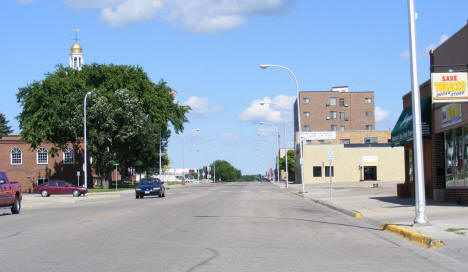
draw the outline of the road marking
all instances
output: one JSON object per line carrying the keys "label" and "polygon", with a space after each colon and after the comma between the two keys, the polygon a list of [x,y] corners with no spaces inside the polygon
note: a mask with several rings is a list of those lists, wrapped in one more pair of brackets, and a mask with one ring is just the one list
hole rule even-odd
{"label": "road marking", "polygon": [[91,221],[95,221],[104,219],[109,217],[109,215],[105,215],[97,217],[91,219]]}
{"label": "road marking", "polygon": [[174,193],[165,193],[165,195],[172,195]]}
{"label": "road marking", "polygon": [[186,194],[188,194],[193,193],[189,191],[185,191],[181,193]]}
{"label": "road marking", "polygon": [[219,192],[226,193],[233,192],[231,191],[221,191]]}
{"label": "road marking", "polygon": [[252,191],[246,190],[244,190],[240,192],[249,193]]}
{"label": "road marking", "polygon": [[268,193],[272,192],[268,190],[266,191],[261,191],[261,193]]}
{"label": "road marking", "polygon": [[113,198],[119,198],[121,196],[119,195],[112,195]]}

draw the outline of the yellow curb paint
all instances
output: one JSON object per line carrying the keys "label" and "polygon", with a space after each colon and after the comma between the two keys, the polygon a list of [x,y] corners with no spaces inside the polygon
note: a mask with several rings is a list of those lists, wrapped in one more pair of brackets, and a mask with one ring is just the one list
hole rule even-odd
{"label": "yellow curb paint", "polygon": [[113,198],[119,198],[121,196],[119,195],[112,195]]}
{"label": "yellow curb paint", "polygon": [[106,218],[110,216],[108,215],[105,215],[97,217],[90,219],[93,221],[101,220]]}
{"label": "yellow curb paint", "polygon": [[386,223],[380,226],[384,230],[388,230],[393,232],[409,240],[429,248],[437,249],[445,245],[443,241],[434,238],[424,234],[417,232],[401,226],[390,223]]}
{"label": "yellow curb paint", "polygon": [[363,217],[362,213],[358,212],[354,214],[354,217],[357,218],[362,218]]}
{"label": "yellow curb paint", "polygon": [[26,206],[27,211],[28,210],[31,210],[32,208],[32,206]]}

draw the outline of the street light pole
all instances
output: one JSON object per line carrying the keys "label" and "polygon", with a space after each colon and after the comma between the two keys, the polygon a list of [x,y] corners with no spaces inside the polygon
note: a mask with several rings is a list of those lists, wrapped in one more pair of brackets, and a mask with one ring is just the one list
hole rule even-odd
{"label": "street light pole", "polygon": [[280,134],[277,127],[270,123],[260,122],[258,123],[261,125],[268,125],[272,126],[275,130],[275,131],[277,138],[277,148],[278,152],[277,157],[277,167],[276,165],[277,171],[277,183],[279,184],[280,177],[279,172],[279,160],[280,142]]}
{"label": "street light pole", "polygon": [[161,178],[162,173],[162,153],[161,155],[162,149],[162,141],[161,130],[160,132],[160,136],[159,151],[159,175],[161,179],[162,177]]}
{"label": "street light pole", "polygon": [[299,95],[299,91],[297,79],[293,71],[286,67],[279,65],[266,64],[262,64],[259,68],[265,69],[270,67],[274,67],[283,69],[288,71],[293,77],[295,82],[296,88],[297,109],[298,125],[299,143],[300,149],[299,147],[300,153],[300,163],[299,161],[300,167],[301,178],[302,188],[302,192],[305,193],[304,177],[303,168],[303,153],[302,136],[301,129],[302,131],[301,125],[300,104]]}
{"label": "street light pole", "polygon": [[84,187],[87,188],[87,142],[86,123],[86,108],[87,96],[92,94],[92,92],[87,92],[84,98],[84,162],[83,166],[84,176]]}
{"label": "street light pole", "polygon": [[410,49],[411,71],[412,95],[413,121],[413,146],[415,153],[415,173],[416,199],[415,203],[416,213],[414,221],[416,223],[422,224],[427,223],[427,219],[425,211],[426,204],[425,195],[425,187],[423,158],[422,137],[421,120],[420,97],[420,92],[418,82],[417,57],[416,45],[414,0],[408,0],[408,13],[409,27]]}

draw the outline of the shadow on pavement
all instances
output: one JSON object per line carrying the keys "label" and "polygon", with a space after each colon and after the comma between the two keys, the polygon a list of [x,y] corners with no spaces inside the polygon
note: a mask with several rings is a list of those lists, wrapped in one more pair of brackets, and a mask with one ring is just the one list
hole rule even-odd
{"label": "shadow on pavement", "polygon": [[246,216],[220,216],[201,215],[197,216],[193,216],[193,217],[198,218],[244,218],[259,219],[263,219],[284,220],[290,220],[308,222],[314,223],[325,224],[341,226],[357,228],[363,229],[374,230],[382,231],[382,229],[381,228],[369,227],[360,226],[347,224],[331,222],[322,221],[306,219],[298,218],[290,218],[268,217]]}

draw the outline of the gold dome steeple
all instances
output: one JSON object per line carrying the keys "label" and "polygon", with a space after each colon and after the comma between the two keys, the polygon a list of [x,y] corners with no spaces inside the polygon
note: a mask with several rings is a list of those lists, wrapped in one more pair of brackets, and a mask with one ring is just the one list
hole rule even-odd
{"label": "gold dome steeple", "polygon": [[70,53],[82,53],[82,48],[76,41],[71,47],[70,51],[72,52]]}

